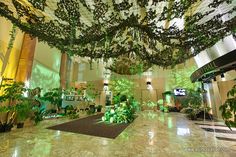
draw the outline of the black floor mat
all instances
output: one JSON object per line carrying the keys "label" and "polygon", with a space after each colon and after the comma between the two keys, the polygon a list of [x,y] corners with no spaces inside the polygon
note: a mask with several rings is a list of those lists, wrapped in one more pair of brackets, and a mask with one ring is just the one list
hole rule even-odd
{"label": "black floor mat", "polygon": [[236,131],[226,130],[220,129],[208,128],[200,127],[206,131],[210,132],[223,133],[232,134],[236,134]]}
{"label": "black floor mat", "polygon": [[213,126],[217,126],[228,127],[226,125],[216,124],[208,124],[200,123],[196,123],[194,124],[200,125]]}
{"label": "black floor mat", "polygon": [[215,137],[220,140],[231,141],[236,141],[236,139],[229,138],[225,137]]}
{"label": "black floor mat", "polygon": [[94,136],[110,138],[115,139],[121,132],[127,128],[130,123],[120,123],[122,124],[115,123],[109,124],[102,121],[102,118],[103,114],[100,114],[96,115],[86,117],[61,124],[49,127],[47,128],[49,129],[58,130],[68,132],[76,133]]}

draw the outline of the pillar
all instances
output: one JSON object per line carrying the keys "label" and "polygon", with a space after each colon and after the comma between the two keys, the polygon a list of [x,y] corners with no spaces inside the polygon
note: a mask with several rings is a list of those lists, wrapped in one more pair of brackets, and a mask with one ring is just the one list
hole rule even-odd
{"label": "pillar", "polygon": [[37,43],[37,39],[36,38],[32,38],[30,35],[25,33],[23,39],[20,55],[19,61],[16,73],[16,78],[15,76],[16,81],[19,81],[24,82],[30,79],[32,70],[33,63],[35,51],[36,43]]}
{"label": "pillar", "polygon": [[64,89],[66,88],[66,78],[67,64],[67,58],[68,58],[66,53],[62,53],[61,57],[60,72],[60,87]]}

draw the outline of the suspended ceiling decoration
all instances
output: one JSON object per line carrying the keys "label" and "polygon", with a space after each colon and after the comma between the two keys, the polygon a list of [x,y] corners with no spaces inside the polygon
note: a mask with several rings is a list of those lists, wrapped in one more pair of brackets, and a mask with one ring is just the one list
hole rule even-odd
{"label": "suspended ceiling decoration", "polygon": [[125,54],[134,53],[142,60],[151,64],[155,64],[164,67],[173,66],[183,62],[199,53],[203,50],[212,46],[222,38],[235,32],[236,20],[235,14],[236,8],[236,0],[134,0],[0,0],[0,15],[9,19],[22,30],[55,47],[66,53],[83,57],[89,57],[92,59],[101,58],[105,59],[114,58]]}
{"label": "suspended ceiling decoration", "polygon": [[144,61],[137,56],[136,57],[135,53],[129,53],[131,54],[126,54],[122,55],[117,58],[113,59],[113,61],[111,65],[106,67],[108,69],[118,74],[125,75],[133,75],[137,74],[140,75],[144,72],[148,70],[151,66],[150,62]]}

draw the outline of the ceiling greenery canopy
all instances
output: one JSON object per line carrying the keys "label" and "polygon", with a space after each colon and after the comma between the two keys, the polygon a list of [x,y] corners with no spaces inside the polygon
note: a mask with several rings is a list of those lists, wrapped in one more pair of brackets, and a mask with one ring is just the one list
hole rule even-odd
{"label": "ceiling greenery canopy", "polygon": [[199,53],[203,50],[212,46],[218,41],[228,35],[235,33],[236,19],[236,0],[141,0],[0,0],[0,15],[5,17],[10,20],[21,29],[42,41],[46,42],[51,46],[55,46],[63,52],[84,57],[89,57],[92,59],[100,58],[107,59],[129,54],[133,53],[139,57],[142,61],[164,67],[173,66],[183,62]]}

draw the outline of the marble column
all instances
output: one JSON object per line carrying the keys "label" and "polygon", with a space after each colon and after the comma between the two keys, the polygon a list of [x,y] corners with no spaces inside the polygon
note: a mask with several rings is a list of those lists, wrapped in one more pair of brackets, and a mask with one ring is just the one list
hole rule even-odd
{"label": "marble column", "polygon": [[24,82],[30,79],[32,70],[33,63],[35,51],[36,43],[37,43],[37,39],[36,38],[32,38],[30,35],[25,33],[23,39],[22,47],[21,50],[20,54],[19,63],[17,68],[16,77],[15,76],[16,81],[19,81]]}
{"label": "marble column", "polygon": [[72,73],[73,77],[73,80],[71,81],[75,82],[78,81],[78,73],[79,67],[78,62],[75,61],[73,64],[73,75]]}
{"label": "marble column", "polygon": [[65,90],[66,86],[66,77],[67,73],[66,75],[67,71],[66,73],[67,69],[67,58],[68,58],[66,53],[62,53],[61,57],[60,72],[60,84],[61,88],[64,88]]}

